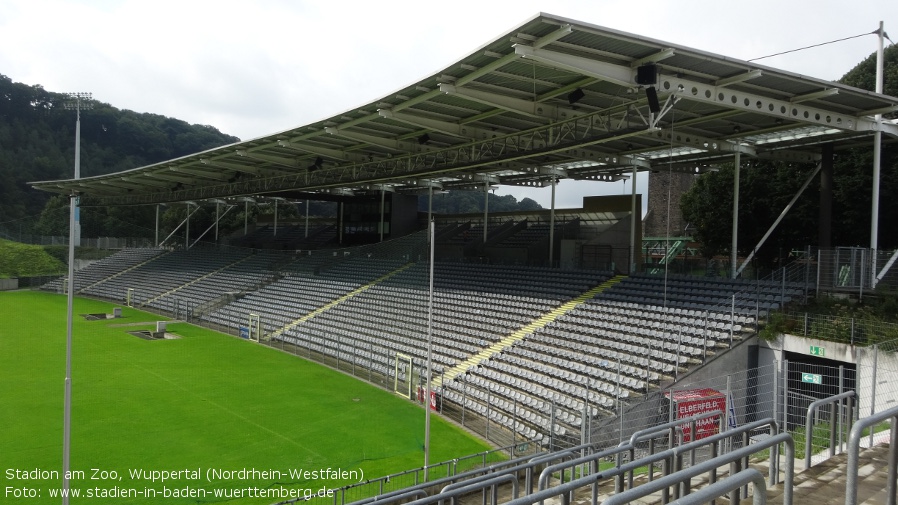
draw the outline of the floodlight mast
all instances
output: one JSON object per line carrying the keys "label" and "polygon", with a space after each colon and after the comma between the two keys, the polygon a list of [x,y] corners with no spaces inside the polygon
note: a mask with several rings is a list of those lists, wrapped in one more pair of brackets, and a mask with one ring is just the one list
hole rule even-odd
{"label": "floodlight mast", "polygon": [[[69,231],[69,243],[68,258],[66,338],[66,369],[65,374],[63,444],[62,479],[62,505],[69,505],[71,430],[72,392],[72,347],[74,272],[74,249],[76,245],[80,245],[80,218],[78,206],[79,198],[77,193],[73,191],[70,196]],[[76,110],[75,168],[74,166],[75,179],[80,179],[80,110],[90,108],[91,93],[68,93],[70,100],[64,103],[64,108]]]}
{"label": "floodlight mast", "polygon": [[77,194],[73,191],[70,197],[69,230],[69,241],[67,281],[66,354],[66,366],[64,386],[64,417],[63,440],[62,483],[62,505],[69,505],[69,491],[71,432],[72,388],[72,346],[74,271],[74,251],[75,223]]}
{"label": "floodlight mast", "polygon": [[[74,175],[74,179],[80,179],[80,111],[92,108],[92,94],[88,92],[75,92],[67,94],[69,98],[64,104],[65,109],[76,110],[75,150]],[[74,200],[75,210],[75,221],[74,246],[80,246],[81,238],[80,211],[79,207],[80,199],[76,196]]]}
{"label": "floodlight mast", "polygon": [[424,451],[424,481],[429,480],[430,449],[430,440],[431,430],[430,421],[432,401],[431,396],[433,393],[432,386],[433,346],[433,313],[434,291],[434,263],[435,221],[431,219],[428,232],[430,249],[429,268],[429,289],[428,308],[427,331],[427,353],[425,399],[425,428]]}

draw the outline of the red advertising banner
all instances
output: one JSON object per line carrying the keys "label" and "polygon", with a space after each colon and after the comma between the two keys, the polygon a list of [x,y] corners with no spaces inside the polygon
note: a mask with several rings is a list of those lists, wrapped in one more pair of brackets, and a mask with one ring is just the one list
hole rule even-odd
{"label": "red advertising banner", "polygon": [[[685,424],[681,427],[683,435],[683,442],[688,442],[705,438],[719,432],[721,423],[726,411],[726,398],[724,394],[714,389],[706,388],[692,390],[676,391],[672,394],[676,410],[676,419],[683,419],[709,412],[719,411],[722,416],[706,418],[696,421],[696,432],[694,438],[689,424]],[[670,392],[665,394],[670,399]]]}

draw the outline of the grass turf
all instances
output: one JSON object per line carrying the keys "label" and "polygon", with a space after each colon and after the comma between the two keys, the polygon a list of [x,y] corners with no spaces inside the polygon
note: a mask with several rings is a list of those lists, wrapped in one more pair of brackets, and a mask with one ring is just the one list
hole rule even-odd
{"label": "grass turf", "polygon": [[[72,480],[72,488],[136,488],[170,486],[236,489],[250,487],[335,488],[351,483],[345,479],[273,478],[232,479],[214,482],[182,480],[163,483],[131,478],[129,470],[239,469],[315,470],[328,467],[362,471],[366,480],[423,464],[424,413],[421,408],[393,394],[330,369],[257,344],[181,323],[169,324],[169,329],[183,338],[151,342],[126,334],[128,330],[150,329],[159,317],[124,307],[123,318],[87,322],[79,314],[112,313],[112,303],[74,299],[73,394],[71,468],[91,474],[91,468],[116,472],[121,481]],[[19,291],[0,293],[0,431],[0,488],[4,503],[17,503],[6,486],[36,488],[43,503],[59,480],[12,479],[9,470],[61,470],[66,325],[66,296],[46,293]],[[432,420],[432,463],[483,451],[489,446],[435,416]],[[167,503],[273,503],[281,500],[269,498],[228,500],[209,497],[163,500]],[[160,503],[159,499],[115,498],[115,503]]]}

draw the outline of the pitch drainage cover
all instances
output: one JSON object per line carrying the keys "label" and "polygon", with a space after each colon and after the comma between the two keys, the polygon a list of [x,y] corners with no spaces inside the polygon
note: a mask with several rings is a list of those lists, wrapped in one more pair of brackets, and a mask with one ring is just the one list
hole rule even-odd
{"label": "pitch drainage cover", "polygon": [[80,314],[85,320],[90,321],[102,320],[113,319],[115,315],[109,314],[102,313],[104,314]]}
{"label": "pitch drainage cover", "polygon": [[179,339],[179,336],[171,333],[164,332],[158,332],[147,330],[142,330],[138,331],[132,331],[126,332],[131,335],[145,340],[166,340]]}

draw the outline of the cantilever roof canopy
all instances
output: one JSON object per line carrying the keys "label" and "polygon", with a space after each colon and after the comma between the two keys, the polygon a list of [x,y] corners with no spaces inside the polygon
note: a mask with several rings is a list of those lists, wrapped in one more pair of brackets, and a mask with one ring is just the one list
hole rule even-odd
{"label": "cantilever roof canopy", "polygon": [[876,128],[898,138],[898,124],[891,120],[878,125],[873,115],[898,110],[896,98],[548,14],[540,14],[449,67],[378,100],[320,121],[274,134],[114,174],[71,180],[33,182],[34,188],[63,194],[80,193],[83,205],[147,204],[252,195],[307,196],[380,191],[419,191],[426,188],[469,189],[493,184],[545,186],[555,179],[618,180],[624,172],[663,168],[694,171],[730,159],[736,151],[750,157],[806,162],[819,158],[817,144],[831,142],[847,145],[866,143]]}

